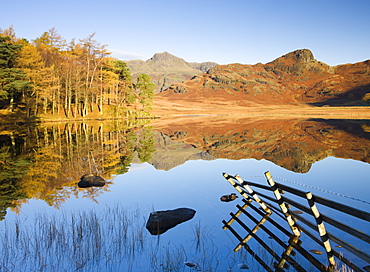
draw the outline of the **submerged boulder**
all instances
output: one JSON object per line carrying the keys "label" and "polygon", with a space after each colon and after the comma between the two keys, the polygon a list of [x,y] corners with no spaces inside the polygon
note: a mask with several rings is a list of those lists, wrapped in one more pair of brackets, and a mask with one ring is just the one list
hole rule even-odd
{"label": "submerged boulder", "polygon": [[95,187],[102,187],[104,186],[106,182],[105,181],[102,177],[91,174],[85,174],[80,178],[80,182],[78,183],[78,187],[82,188]]}
{"label": "submerged boulder", "polygon": [[156,211],[151,213],[147,222],[146,227],[150,233],[150,234],[154,235],[158,235],[163,233],[179,224],[189,220],[193,218],[196,212],[197,211],[187,208],[178,208],[178,209],[162,211]]}

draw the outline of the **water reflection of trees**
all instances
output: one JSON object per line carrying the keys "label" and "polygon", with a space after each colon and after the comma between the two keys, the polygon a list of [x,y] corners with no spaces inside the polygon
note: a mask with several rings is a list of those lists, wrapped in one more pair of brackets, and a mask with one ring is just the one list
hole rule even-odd
{"label": "water reflection of trees", "polygon": [[155,150],[150,127],[145,127],[136,123],[132,124],[116,122],[102,122],[100,123],[73,123],[46,125],[22,128],[18,131],[3,131],[0,140],[0,202],[1,218],[5,217],[5,212],[8,207],[17,208],[27,199],[42,199],[49,205],[57,208],[72,195],[78,197],[89,198],[96,201],[96,197],[108,190],[109,185],[102,188],[90,188],[82,190],[77,188],[76,184],[82,175],[88,173],[99,175],[108,180],[115,174],[123,174],[127,172],[135,153],[143,161],[150,159],[151,155]]}

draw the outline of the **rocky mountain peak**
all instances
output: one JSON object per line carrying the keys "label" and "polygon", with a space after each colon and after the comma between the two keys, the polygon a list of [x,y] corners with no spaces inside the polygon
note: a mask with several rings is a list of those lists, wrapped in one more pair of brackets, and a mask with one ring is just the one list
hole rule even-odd
{"label": "rocky mountain peak", "polygon": [[272,64],[281,63],[293,65],[302,65],[314,62],[318,62],[317,61],[314,57],[313,53],[308,49],[299,49],[292,52],[286,54],[276,59],[269,63],[267,64]]}
{"label": "rocky mountain peak", "polygon": [[196,75],[207,71],[208,69],[217,65],[218,64],[213,62],[193,63],[187,62],[183,59],[175,56],[167,52],[153,54],[155,55],[151,58],[146,61],[138,60],[127,61],[127,64],[132,74],[134,79],[140,74],[143,73],[147,74],[151,77],[152,81],[156,86],[155,89],[155,93],[163,90],[175,83],[180,83],[190,79]]}
{"label": "rocky mountain peak", "polygon": [[317,73],[325,73],[330,72],[331,68],[330,66],[324,63],[320,62],[315,59],[313,54],[310,50],[306,49],[299,49],[282,56],[269,63],[265,64],[265,71],[272,71],[276,74],[285,73],[292,74],[297,76],[301,76],[305,71],[309,71]]}
{"label": "rocky mountain peak", "polygon": [[287,58],[291,57],[292,58],[298,62],[302,62],[307,63],[312,61],[316,61],[312,52],[308,49],[300,49],[287,54],[288,55],[282,56]]}
{"label": "rocky mountain peak", "polygon": [[147,61],[150,61],[154,63],[160,63],[177,62],[182,62],[186,63],[184,62],[186,61],[181,58],[175,56],[167,52],[162,52],[164,53],[155,53],[152,58],[151,58]]}

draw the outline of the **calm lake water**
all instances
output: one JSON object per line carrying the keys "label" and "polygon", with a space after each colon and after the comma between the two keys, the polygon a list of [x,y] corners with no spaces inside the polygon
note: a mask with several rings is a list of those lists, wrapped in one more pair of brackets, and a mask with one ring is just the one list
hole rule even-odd
{"label": "calm lake water", "polygon": [[[249,240],[246,248],[233,252],[239,242],[231,230],[223,229],[223,220],[227,222],[238,209],[236,205],[244,206],[243,198],[221,174],[226,173],[233,176],[237,174],[245,180],[267,185],[264,173],[268,170],[277,182],[366,211],[370,211],[370,120],[266,120],[202,118],[177,118],[146,123],[120,122],[45,124],[36,127],[20,126],[16,129],[7,126],[0,133],[0,205],[2,216],[0,223],[0,271],[246,271],[267,271],[256,256],[275,272],[274,263],[279,263],[254,236]],[[194,217],[171,228],[159,235],[151,235],[146,227],[150,213],[157,211],[172,210],[185,207],[196,211]],[[281,259],[290,239],[267,222],[263,225],[277,235],[286,246],[281,246],[269,233],[260,228],[256,233]],[[370,234],[370,222],[352,218],[319,206],[319,210],[331,217]],[[322,264],[327,265],[326,250],[303,233],[300,238],[302,247]],[[299,252],[284,270],[289,271],[321,271]],[[80,176],[91,173],[104,177],[108,181],[104,187],[78,188]],[[328,226],[327,229],[342,239],[366,252],[370,252],[370,245]],[[332,242],[332,247],[362,269],[370,263]],[[276,213],[270,217],[290,232],[289,224]],[[221,195],[237,193],[239,197],[231,202],[220,202]],[[251,230],[257,225],[250,218],[239,216]],[[235,229],[243,239],[249,234],[234,222]],[[342,263],[338,262],[337,270],[346,271]],[[322,256],[309,250],[321,250]],[[255,213],[258,222],[262,217]]]}

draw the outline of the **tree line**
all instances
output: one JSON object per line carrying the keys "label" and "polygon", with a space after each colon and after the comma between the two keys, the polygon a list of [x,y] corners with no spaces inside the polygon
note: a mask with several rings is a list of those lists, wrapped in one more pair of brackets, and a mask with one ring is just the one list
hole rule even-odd
{"label": "tree line", "polygon": [[53,28],[44,33],[39,37],[31,41],[25,39],[17,38],[13,28],[9,27],[8,29],[0,30],[0,109],[7,109],[12,112],[17,111],[23,112],[29,118],[45,115],[62,116],[69,118],[87,117],[93,115],[109,115],[115,117],[134,115],[140,112],[147,112],[151,110],[152,100],[154,96],[154,85],[148,75],[142,73],[134,83],[126,62],[111,57],[111,53],[106,49],[106,45],[102,45],[94,39],[94,34],[78,41],[73,40],[68,42]]}

